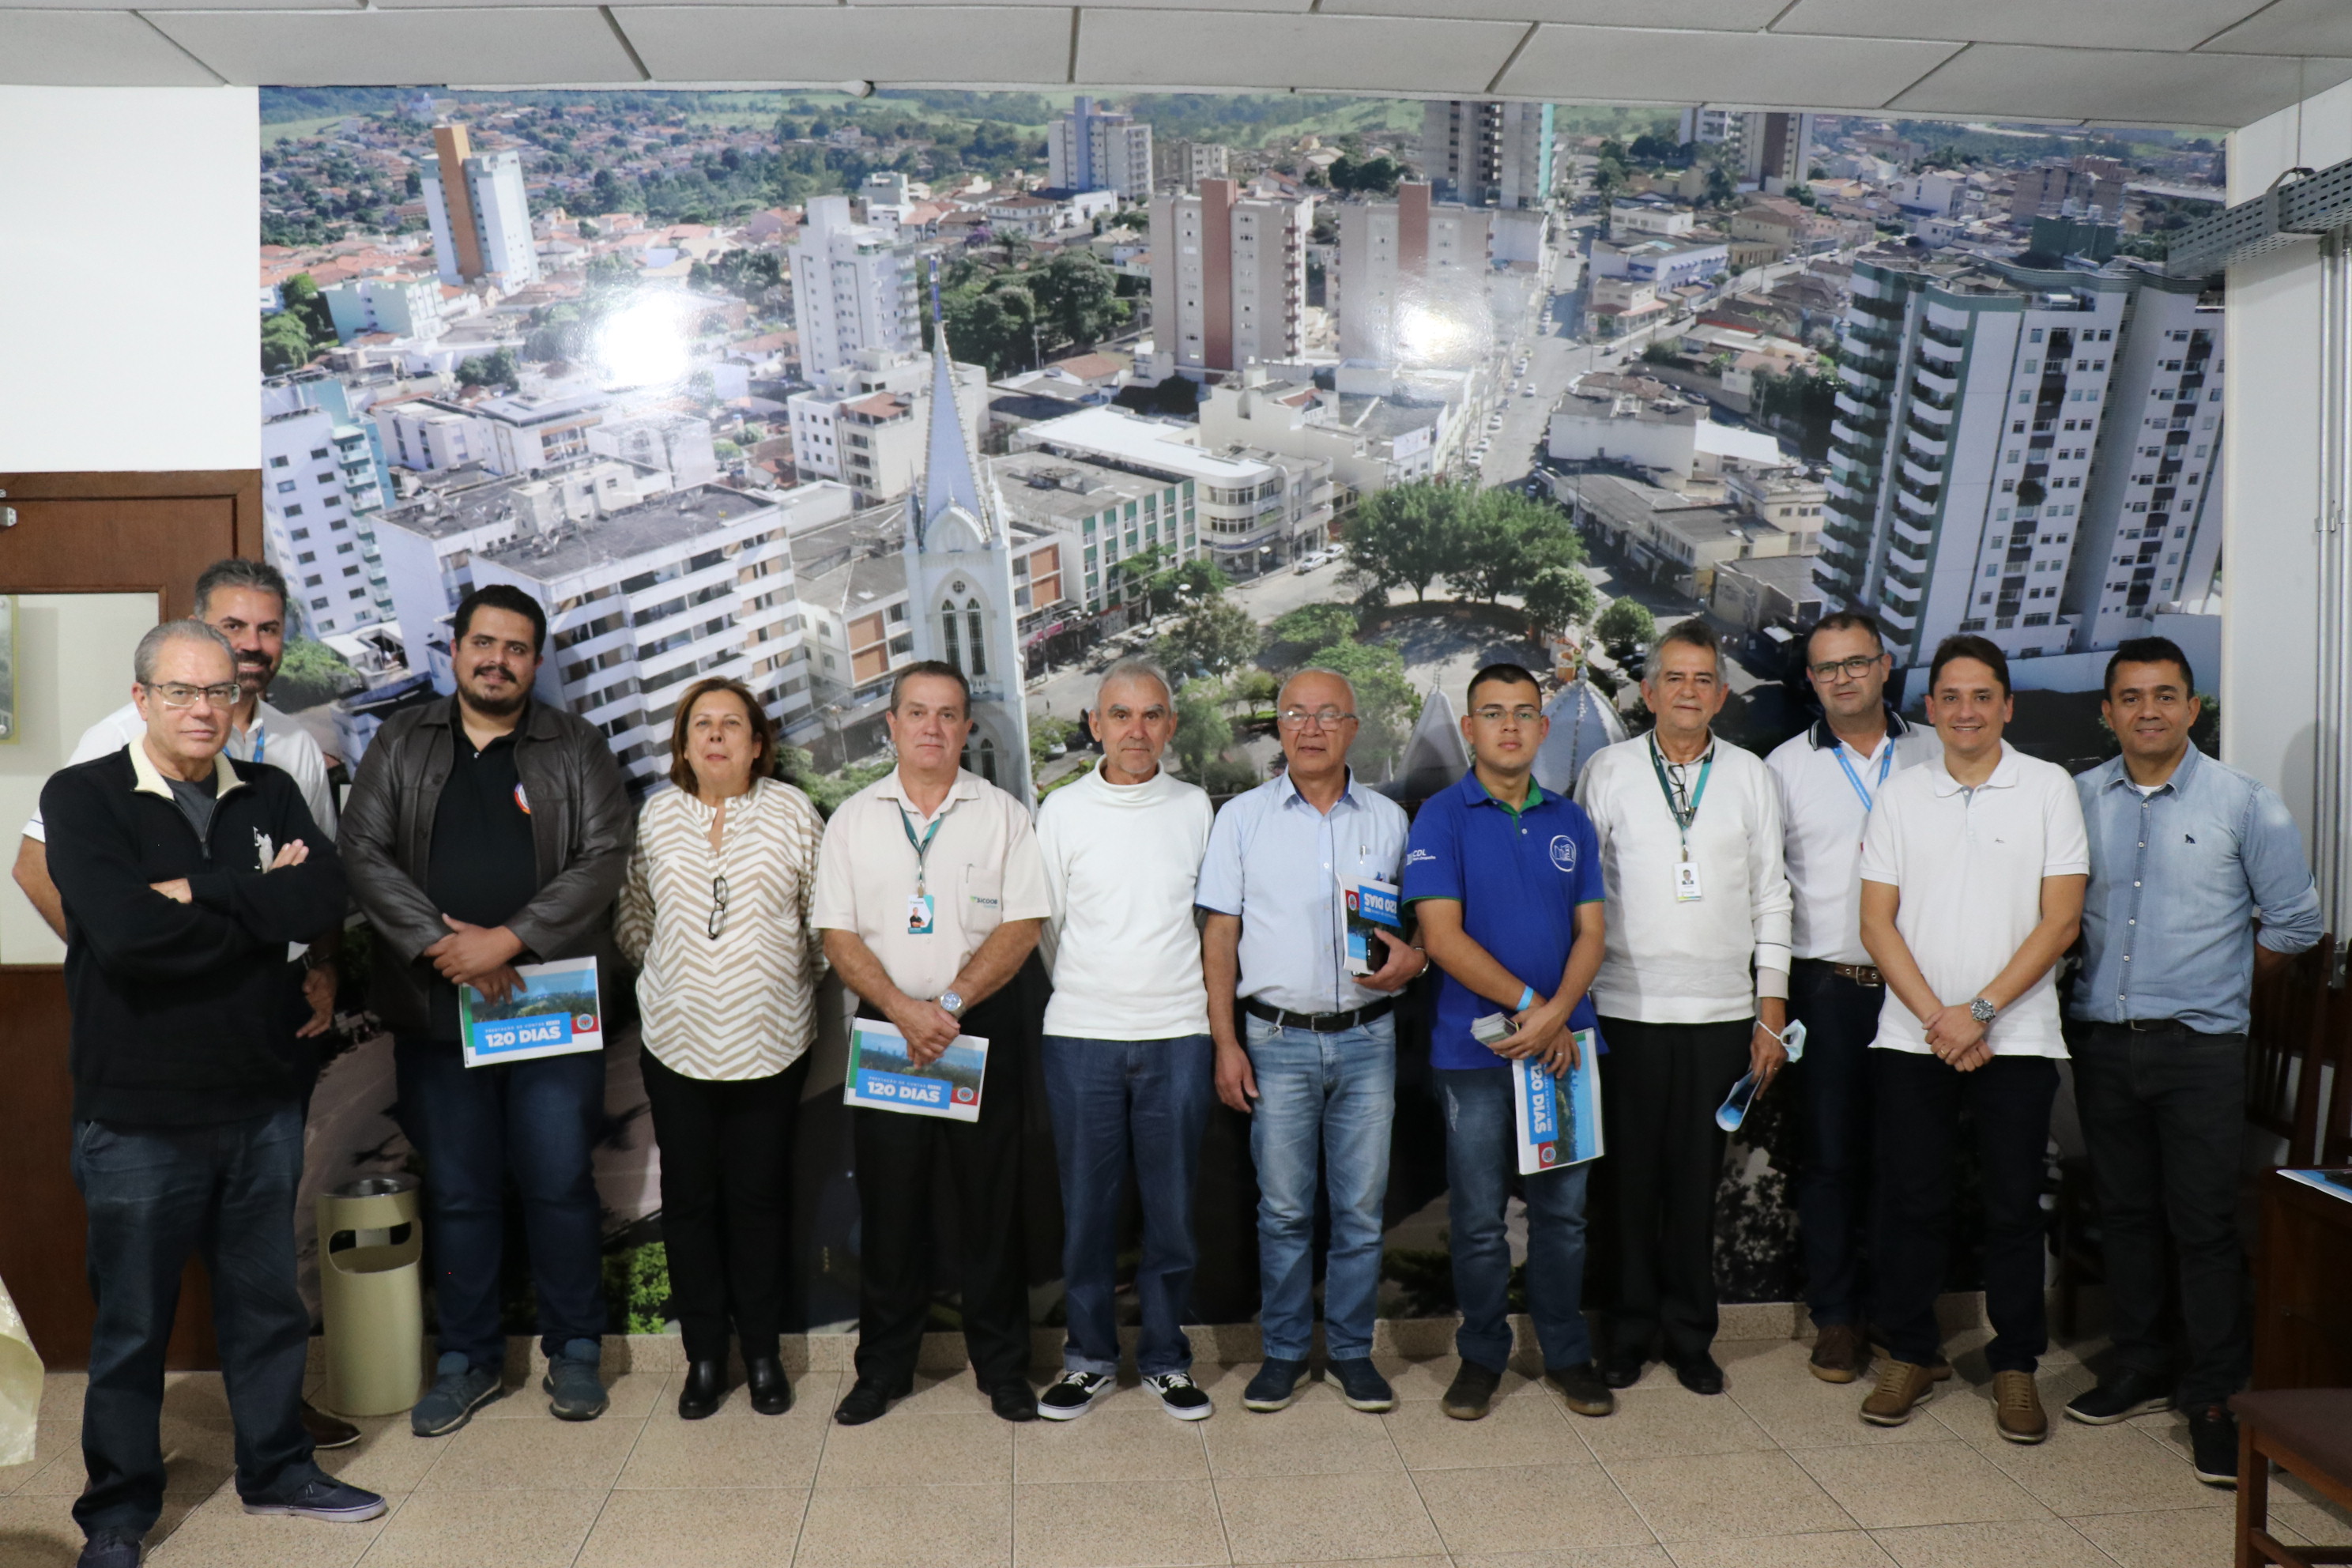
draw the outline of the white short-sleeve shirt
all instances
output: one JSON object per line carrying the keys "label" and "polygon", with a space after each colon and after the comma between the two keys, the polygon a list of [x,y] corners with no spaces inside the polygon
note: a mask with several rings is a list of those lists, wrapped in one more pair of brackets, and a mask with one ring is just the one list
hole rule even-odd
{"label": "white short-sleeve shirt", "polygon": [[[1969,1002],[2004,968],[2041,921],[2040,887],[2045,877],[2089,873],[2088,840],[2074,780],[2062,767],[2024,755],[2004,742],[2001,759],[1986,783],[1969,790],[1956,782],[1942,761],[1898,772],[1887,780],[1869,817],[1860,861],[1861,880],[1893,885],[1900,894],[1895,926],[1937,997],[1947,1005]],[[1995,1055],[2063,1057],[2060,1005],[2053,973],[2046,973],[2002,1010],[1989,1029],[1988,1040]],[[1922,1024],[1889,988],[1882,1005],[1875,1047],[1927,1053]]]}
{"label": "white short-sleeve shirt", "polygon": [[[315,740],[300,723],[265,701],[257,704],[256,724],[246,731],[232,726],[224,752],[235,761],[268,763],[291,774],[314,820],[331,841],[338,830],[337,812],[324,757]],[[88,728],[67,762],[68,766],[110,754],[142,741],[147,728],[134,703],[127,703]],[[23,829],[23,837],[46,841],[46,826],[37,809]]]}

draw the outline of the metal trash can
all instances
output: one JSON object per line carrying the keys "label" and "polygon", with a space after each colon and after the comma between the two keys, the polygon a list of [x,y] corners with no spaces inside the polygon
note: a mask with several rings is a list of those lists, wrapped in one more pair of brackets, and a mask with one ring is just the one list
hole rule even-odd
{"label": "metal trash can", "polygon": [[409,1410],[418,1399],[423,1374],[422,1244],[418,1178],[401,1173],[362,1177],[321,1194],[318,1201],[320,1294],[324,1321],[325,1384],[320,1401],[326,1408],[349,1415],[389,1415]]}

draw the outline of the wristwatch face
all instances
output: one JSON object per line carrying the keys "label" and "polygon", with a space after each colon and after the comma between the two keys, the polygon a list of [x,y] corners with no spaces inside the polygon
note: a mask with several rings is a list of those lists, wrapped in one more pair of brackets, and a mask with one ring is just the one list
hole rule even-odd
{"label": "wristwatch face", "polygon": [[1989,1000],[1979,997],[1971,1002],[1969,1008],[1972,1016],[1980,1023],[1988,1024],[1992,1021],[1998,1010]]}
{"label": "wristwatch face", "polygon": [[951,990],[941,994],[938,999],[940,1006],[951,1014],[960,1014],[964,1003],[959,994]]}

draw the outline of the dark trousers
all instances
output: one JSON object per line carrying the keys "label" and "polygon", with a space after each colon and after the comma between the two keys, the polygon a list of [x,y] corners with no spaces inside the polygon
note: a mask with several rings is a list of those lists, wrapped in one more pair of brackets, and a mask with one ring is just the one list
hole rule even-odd
{"label": "dark trousers", "polygon": [[1617,1268],[1611,1342],[1616,1353],[1646,1352],[1654,1340],[1670,1363],[1681,1364],[1708,1352],[1719,1322],[1713,1263],[1715,1206],[1727,1142],[1713,1115],[1748,1064],[1753,1020],[1689,1025],[1656,1024],[1603,1017],[1598,1022],[1609,1048],[1600,1063],[1606,1153],[1595,1176],[1613,1234]]}
{"label": "dark trousers", "polygon": [[[2165,1032],[2137,1032],[2110,1025],[2075,1025],[2071,1029],[2076,1097],[2098,1203],[2116,1360],[2125,1369],[2161,1377],[2172,1369],[2173,1356],[2162,1321],[2168,1299],[2175,1289],[2188,1352],[2176,1392],[2180,1405],[2197,1409],[2222,1402],[2242,1387],[2252,1365],[2242,1247],[2237,1218],[2238,1168],[2244,1110],[2244,1034],[2205,1035],[2182,1027]],[[2163,1248],[2168,1234],[2178,1261],[2168,1279]]]}
{"label": "dark trousers", "polygon": [[1941,1338],[1934,1307],[1947,1278],[1958,1122],[1964,1102],[1973,1118],[1979,1162],[1985,1224],[1984,1276],[1987,1311],[1996,1334],[1985,1351],[1990,1370],[2033,1372],[2047,1343],[2044,1299],[2046,1237],[2040,1203],[2058,1072],[2055,1059],[2036,1056],[1997,1057],[1974,1071],[1960,1073],[1931,1053],[1874,1049],[1872,1084],[1878,1122],[1872,1320],[1895,1360],[1927,1365],[1937,1360]]}
{"label": "dark trousers", "polygon": [[506,1348],[499,1304],[508,1175],[520,1194],[544,1352],[556,1357],[572,1340],[598,1341],[607,1320],[601,1270],[601,1207],[593,1175],[592,1154],[602,1119],[606,1068],[601,1050],[467,1068],[457,1043],[404,1035],[395,1037],[397,1120],[425,1159],[424,1199],[427,1268],[435,1288],[440,1352],[464,1353],[478,1369],[502,1368]]}
{"label": "dark trousers", "polygon": [[1885,990],[1837,976],[1827,963],[1798,959],[1791,970],[1790,1016],[1805,1024],[1804,1055],[1786,1074],[1802,1106],[1803,1138],[1794,1185],[1810,1313],[1816,1326],[1861,1325],[1866,1292],[1863,1278],[1871,1182],[1871,1107],[1869,1059]]}
{"label": "dark trousers", "polygon": [[932,1199],[936,1168],[943,1164],[957,1202],[958,1237],[962,1265],[961,1315],[970,1360],[983,1389],[1024,1377],[1030,1359],[1028,1305],[1019,1205],[1026,1048],[1021,1009],[1011,986],[968,1010],[963,1031],[990,1041],[981,1114],[975,1122],[863,1108],[855,1110],[853,1136],[860,1210],[861,1272],[857,1377],[896,1391],[912,1377],[931,1305],[935,1254]]}
{"label": "dark trousers", "polygon": [[81,1433],[87,1483],[72,1511],[87,1534],[107,1530],[142,1537],[159,1519],[167,1478],[160,1436],[166,1353],[185,1261],[200,1255],[212,1282],[215,1325],[226,1397],[234,1424],[237,1491],[249,1501],[285,1494],[320,1475],[299,1414],[310,1321],[296,1285],[294,1209],[303,1157],[302,1113],[290,1106],[236,1122],[186,1128],[126,1127],[85,1121],[76,1124],[71,1167],[88,1210],[87,1274],[96,1308]]}
{"label": "dark trousers", "polygon": [[689,1361],[725,1361],[730,1324],[747,1360],[777,1357],[784,1310],[791,1223],[789,1198],[793,1131],[810,1066],[805,1054],[781,1073],[741,1080],[711,1080],[680,1075],[646,1049],[640,1064],[660,1154],[661,1221],[674,1310],[680,1322],[685,1353]]}
{"label": "dark trousers", "polygon": [[1042,1041],[1044,1080],[1053,1117],[1065,1224],[1064,1265],[1068,1333],[1064,1368],[1112,1376],[1121,1359],[1115,1295],[1120,1224],[1131,1157],[1142,1214],[1141,1255],[1134,1276],[1141,1320],[1136,1359],[1140,1375],[1189,1372],[1192,1351],[1183,1331],[1197,1256],[1192,1213],[1201,1146],[1213,1092],[1213,1044],[1207,1034],[1138,1041],[1046,1036]]}

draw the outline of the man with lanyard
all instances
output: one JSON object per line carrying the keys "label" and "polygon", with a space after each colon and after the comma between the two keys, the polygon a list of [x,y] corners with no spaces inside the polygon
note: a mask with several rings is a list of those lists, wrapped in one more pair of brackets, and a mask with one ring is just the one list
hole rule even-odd
{"label": "man with lanyard", "polygon": [[[1456,1339],[1461,1365],[1441,1405],[1447,1416],[1472,1420],[1487,1415],[1513,1344],[1507,1301],[1512,1262],[1505,1213],[1518,1155],[1514,1059],[1562,1078],[1580,1061],[1576,1032],[1596,1027],[1588,989],[1604,955],[1604,903],[1597,838],[1584,812],[1565,798],[1544,794],[1531,772],[1549,728],[1537,679],[1521,666],[1489,665],[1471,679],[1462,726],[1475,756],[1472,773],[1424,803],[1413,824],[1402,894],[1415,910],[1426,951],[1442,970],[1430,1057],[1445,1120],[1453,1277],[1464,1320]],[[1526,1175],[1527,1292],[1548,1380],[1580,1415],[1606,1416],[1615,1400],[1593,1364],[1591,1335],[1581,1311],[1588,1165],[1579,1163]],[[1491,1047],[1471,1034],[1474,1019],[1500,1010],[1512,1016],[1515,1032]]]}
{"label": "man with lanyard", "polygon": [[1805,1025],[1805,1057],[1792,1075],[1803,1105],[1806,1140],[1794,1185],[1806,1269],[1808,1306],[1817,1335],[1810,1363],[1813,1375],[1830,1383],[1852,1383],[1870,1362],[1862,1313],[1870,1154],[1869,1051],[1885,992],[1860,941],[1858,864],[1861,842],[1874,801],[1893,772],[1939,759],[1942,746],[1931,730],[1907,723],[1885,702],[1884,690],[1892,665],[1874,619],[1865,613],[1843,610],[1816,625],[1806,643],[1809,679],[1823,710],[1823,719],[1775,750],[1766,763],[1780,789],[1785,832],[1785,858],[1793,897],[1790,1013]]}
{"label": "man with lanyard", "polygon": [[1714,1113],[1742,1072],[1755,1071],[1760,1094],[1782,1065],[1790,917],[1779,795],[1761,759],[1713,737],[1710,724],[1726,699],[1718,652],[1704,624],[1693,618],[1663,633],[1648,663],[1642,693],[1657,720],[1653,732],[1601,750],[1583,769],[1577,794],[1598,835],[1606,891],[1606,952],[1591,993],[1609,1050],[1601,1062],[1607,1155],[1597,1176],[1617,1262],[1612,1345],[1601,1366],[1609,1387],[1631,1387],[1656,1345],[1685,1387],[1706,1395],[1723,1392],[1723,1373],[1710,1353],[1718,1319],[1713,1268],[1715,1201],[1726,1145]]}
{"label": "man with lanyard", "polygon": [[[1319,1162],[1331,1215],[1323,1316],[1329,1373],[1350,1407],[1374,1413],[1393,1407],[1393,1391],[1370,1361],[1394,1103],[1395,1037],[1392,995],[1428,966],[1423,952],[1381,932],[1387,956],[1374,973],[1359,978],[1347,971],[1341,883],[1398,882],[1409,826],[1402,807],[1354,780],[1345,760],[1358,727],[1354,689],[1336,672],[1309,669],[1291,678],[1277,700],[1277,724],[1286,773],[1228,802],[1213,823],[1195,899],[1206,914],[1203,948],[1218,1097],[1251,1118],[1251,1149],[1257,1180],[1264,1363],[1244,1392],[1244,1408],[1265,1414],[1289,1405],[1307,1370],[1314,1324],[1312,1250]],[[1234,1018],[1237,996],[1247,1019],[1245,1046]]]}
{"label": "man with lanyard", "polygon": [[[290,774],[317,827],[331,843],[339,818],[323,754],[308,730],[263,700],[283,659],[289,591],[281,574],[267,563],[234,557],[215,562],[200,573],[194,588],[194,616],[225,634],[235,652],[239,691],[223,754],[236,762],[267,763]],[[335,927],[306,943],[289,945],[288,962],[305,963],[301,991],[312,1012],[297,1037],[314,1039],[331,1028],[339,978],[335,963],[341,931]],[[60,897],[48,873],[44,818],[37,808],[24,827],[13,875],[26,897],[62,941],[66,929]],[[147,732],[135,703],[127,703],[89,726],[67,761],[68,767],[138,745]],[[359,1427],[305,1402],[301,1405],[302,1423],[317,1448],[340,1448],[358,1442]]]}
{"label": "man with lanyard", "polygon": [[830,820],[821,849],[809,919],[823,933],[825,955],[858,1000],[858,1016],[896,1025],[918,1064],[934,1060],[961,1034],[989,1041],[980,1118],[971,1122],[860,1107],[854,1112],[854,1146],[862,1235],[859,1331],[855,1383],[835,1413],[845,1426],[872,1422],[909,1392],[933,1295],[932,1195],[935,1169],[945,1165],[959,1203],[962,1326],[971,1366],[996,1415],[1011,1422],[1034,1419],[1037,1403],[1025,1373],[1032,1348],[1018,1207],[1029,1023],[1013,982],[1053,911],[1045,865],[1025,805],[960,766],[971,730],[969,684],[954,664],[920,660],[897,672],[886,721],[898,761],[893,771],[845,801]]}
{"label": "man with lanyard", "polygon": [[[2320,902],[2294,821],[2278,796],[2257,781],[2200,752],[2188,738],[2201,710],[2186,655],[2167,638],[2124,640],[2107,665],[2103,711],[2123,754],[2074,779],[2089,837],[2092,893],[2083,910],[2084,963],[2071,993],[2069,1037],[2076,1099],[2099,1203],[2115,1365],[2098,1386],[2074,1398],[2064,1413],[2074,1421],[2105,1426],[2174,1405],[2187,1412],[2196,1475],[2211,1485],[2234,1485],[2240,1462],[2237,1426],[2226,1405],[2246,1378],[2252,1359],[2237,1212],[2251,985],[2320,939]],[[2176,1298],[2187,1353],[2176,1385],[2165,1324],[2168,1296]]]}

